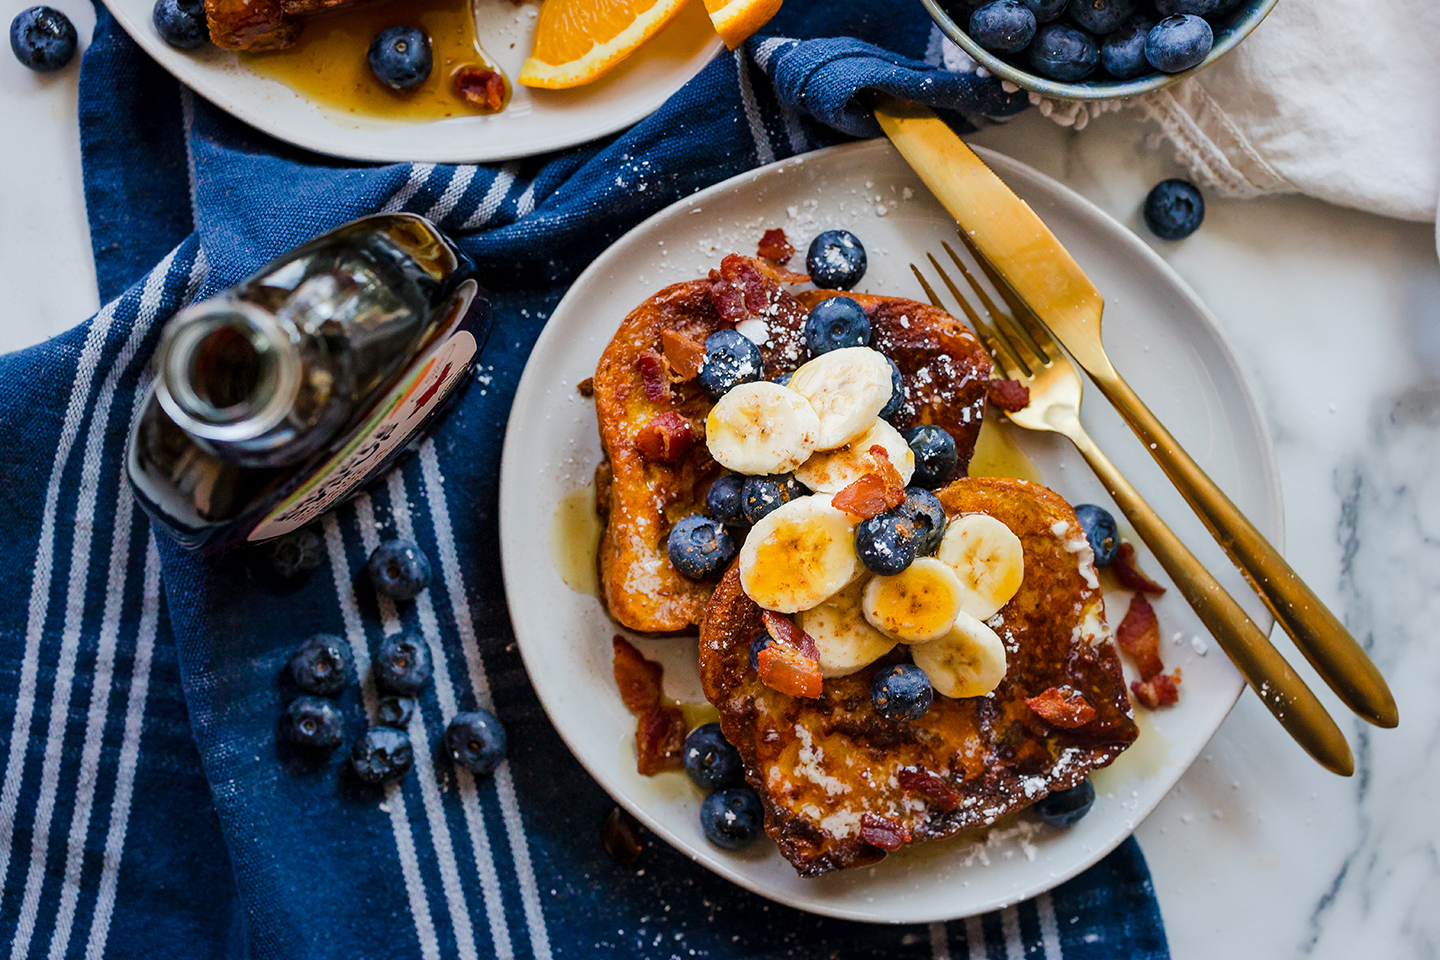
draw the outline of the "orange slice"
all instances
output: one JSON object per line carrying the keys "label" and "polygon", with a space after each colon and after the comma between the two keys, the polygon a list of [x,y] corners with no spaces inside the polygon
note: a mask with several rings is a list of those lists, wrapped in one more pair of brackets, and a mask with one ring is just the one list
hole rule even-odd
{"label": "orange slice", "polygon": [[718,34],[730,49],[735,49],[772,18],[781,6],[783,0],[704,0],[705,7]]}
{"label": "orange slice", "polygon": [[518,82],[526,86],[553,89],[569,88],[592,82],[610,70],[661,29],[684,5],[687,0],[544,0],[538,19],[532,51],[517,77]]}

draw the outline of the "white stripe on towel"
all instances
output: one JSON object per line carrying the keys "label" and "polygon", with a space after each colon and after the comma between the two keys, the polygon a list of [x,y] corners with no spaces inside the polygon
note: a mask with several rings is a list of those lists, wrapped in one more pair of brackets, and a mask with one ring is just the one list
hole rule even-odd
{"label": "white stripe on towel", "polygon": [[1036,898],[1036,907],[1040,925],[1041,938],[1044,949],[1045,960],[1063,960],[1063,953],[1060,941],[1057,921],[1052,896],[1048,891]]}
{"label": "white stripe on towel", "polygon": [[972,916],[965,919],[967,947],[970,960],[988,960],[988,953],[982,918],[978,916]]}
{"label": "white stripe on towel", "polygon": [[450,181],[442,195],[423,216],[437,224],[442,222],[454,209],[468,188],[477,171],[476,166],[467,164],[455,167]]}
{"label": "white stripe on towel", "polygon": [[772,162],[776,157],[762,118],[750,79],[745,50],[741,47],[733,51],[741,95],[745,112],[756,147],[757,160],[762,165]]}
{"label": "white stripe on towel", "polygon": [[425,185],[436,168],[434,163],[416,163],[411,165],[410,173],[407,181],[379,210],[383,213],[395,213],[404,210],[406,206]]}
{"label": "white stripe on towel", "polygon": [[1001,919],[1005,940],[1007,955],[1007,960],[1024,960],[1025,949],[1021,932],[1017,906],[1010,906],[1001,911]]}
{"label": "white stripe on towel", "polygon": [[462,229],[469,229],[486,223],[495,215],[514,182],[519,168],[517,162],[510,162],[503,165],[496,174],[485,196],[472,214],[462,225]]}
{"label": "white stripe on towel", "polygon": [[945,922],[931,922],[928,927],[933,960],[952,960],[949,946],[947,926]]}

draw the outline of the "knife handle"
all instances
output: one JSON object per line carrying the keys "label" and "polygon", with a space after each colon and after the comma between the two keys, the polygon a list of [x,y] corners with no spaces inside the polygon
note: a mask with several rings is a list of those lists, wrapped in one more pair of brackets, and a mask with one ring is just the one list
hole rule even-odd
{"label": "knife handle", "polygon": [[1249,581],[1262,600],[1313,667],[1342,701],[1360,717],[1380,727],[1392,728],[1398,725],[1398,707],[1382,675],[1357,641],[1218,486],[1202,470],[1112,367],[1103,371],[1089,371],[1095,383],[1137,435],[1216,540]]}

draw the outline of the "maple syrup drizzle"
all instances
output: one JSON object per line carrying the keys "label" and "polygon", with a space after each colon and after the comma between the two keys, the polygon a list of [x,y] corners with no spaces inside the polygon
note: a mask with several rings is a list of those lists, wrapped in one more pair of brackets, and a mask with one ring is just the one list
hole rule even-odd
{"label": "maple syrup drizzle", "polygon": [[595,510],[595,489],[593,483],[567,493],[557,505],[552,521],[551,542],[552,561],[564,582],[574,591],[598,596],[600,591],[598,568],[598,552],[603,525]]}
{"label": "maple syrup drizzle", "polygon": [[1015,439],[1012,427],[995,416],[987,416],[983,419],[968,471],[969,477],[996,477],[1022,479],[1035,483],[1041,483],[1040,475],[1034,464]]}

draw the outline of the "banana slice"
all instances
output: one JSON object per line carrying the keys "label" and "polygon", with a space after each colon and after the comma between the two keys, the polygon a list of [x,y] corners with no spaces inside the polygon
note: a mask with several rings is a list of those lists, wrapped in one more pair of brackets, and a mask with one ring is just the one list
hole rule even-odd
{"label": "banana slice", "polygon": [[937,692],[947,697],[958,698],[982,696],[994,690],[1004,677],[1007,669],[1006,653],[1002,641],[987,624],[962,612],[956,618],[951,630],[943,637],[911,648],[913,660],[926,674]]}
{"label": "banana slice", "polygon": [[951,521],[936,553],[937,558],[954,568],[964,589],[961,611],[980,620],[987,620],[1003,607],[1018,591],[1024,576],[1024,559],[1021,541],[1003,522],[984,514],[967,514]]}
{"label": "banana slice", "polygon": [[712,457],[730,471],[752,475],[785,474],[805,462],[815,449],[821,426],[818,415],[805,398],[792,390],[771,382],[753,382],[736,386],[721,397],[711,410],[706,421],[706,442]]}
{"label": "banana slice", "polygon": [[876,419],[870,429],[848,444],[837,449],[815,453],[794,471],[796,478],[812,490],[827,493],[837,492],[864,474],[875,470],[875,458],[869,454],[870,447],[880,445],[907,484],[915,469],[914,453],[902,435],[887,421]]}
{"label": "banana slice", "polygon": [[743,589],[760,607],[781,613],[795,613],[818,606],[855,578],[859,561],[854,548],[853,519],[833,506],[828,495],[812,495],[791,500],[759,520],[748,534],[739,556],[739,571]]}
{"label": "banana slice", "polygon": [[820,420],[821,426],[816,450],[829,450],[844,446],[869,428],[890,399],[893,390],[891,364],[881,353],[867,347],[848,347],[824,353],[801,366],[790,380],[789,387],[809,400]]}
{"label": "banana slice", "polygon": [[919,558],[898,575],[874,577],[864,591],[863,610],[866,620],[879,631],[902,642],[920,644],[938,639],[948,633],[961,607],[964,589],[954,569],[935,558]]}
{"label": "banana slice", "polygon": [[882,634],[868,623],[862,611],[862,600],[865,589],[863,577],[858,579],[812,609],[800,612],[798,619],[799,625],[814,641],[818,652],[821,675],[825,678],[848,676],[876,661],[895,647],[896,641]]}

